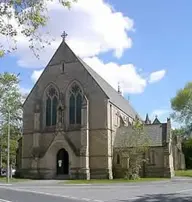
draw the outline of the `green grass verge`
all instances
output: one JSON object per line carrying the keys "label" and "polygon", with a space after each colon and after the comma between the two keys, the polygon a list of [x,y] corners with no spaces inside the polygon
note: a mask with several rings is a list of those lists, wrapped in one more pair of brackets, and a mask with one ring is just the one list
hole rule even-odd
{"label": "green grass verge", "polygon": [[177,170],[179,171],[175,171],[175,175],[177,176],[188,177],[192,177],[192,170]]}
{"label": "green grass verge", "polygon": [[119,183],[123,183],[138,182],[144,182],[155,181],[168,180],[168,178],[142,178],[135,180],[119,179],[108,180],[106,179],[100,179],[96,180],[98,179],[93,180],[95,179],[87,180],[68,180],[60,183],[71,184],[106,184]]}
{"label": "green grass verge", "polygon": [[[29,181],[30,179],[16,178],[12,178],[11,180],[10,178],[10,183],[14,183],[21,182]],[[6,177],[0,177],[0,182],[2,183],[6,183]]]}

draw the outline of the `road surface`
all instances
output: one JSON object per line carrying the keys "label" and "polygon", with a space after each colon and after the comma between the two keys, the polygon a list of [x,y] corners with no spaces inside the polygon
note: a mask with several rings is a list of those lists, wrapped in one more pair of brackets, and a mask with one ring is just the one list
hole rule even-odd
{"label": "road surface", "polygon": [[160,201],[167,202],[192,202],[192,179],[184,178],[176,179],[170,181],[152,182],[131,183],[123,184],[95,185],[67,185],[59,184],[54,181],[35,181],[24,183],[20,183],[9,185],[0,184],[0,202],[84,202],[138,202],[156,202]]}

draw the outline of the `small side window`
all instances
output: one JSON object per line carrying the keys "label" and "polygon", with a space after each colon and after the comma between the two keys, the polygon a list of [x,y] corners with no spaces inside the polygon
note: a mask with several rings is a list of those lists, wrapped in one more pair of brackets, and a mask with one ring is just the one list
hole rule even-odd
{"label": "small side window", "polygon": [[149,164],[150,164],[154,165],[155,163],[155,151],[151,150],[153,151],[149,151]]}

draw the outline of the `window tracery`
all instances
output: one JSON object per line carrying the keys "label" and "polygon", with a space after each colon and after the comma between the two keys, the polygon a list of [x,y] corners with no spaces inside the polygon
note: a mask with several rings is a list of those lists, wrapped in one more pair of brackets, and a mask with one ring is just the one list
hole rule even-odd
{"label": "window tracery", "polygon": [[57,119],[57,115],[58,99],[58,94],[55,88],[51,84],[50,87],[47,89],[46,94],[46,126],[52,126],[56,125]]}
{"label": "window tracery", "polygon": [[72,124],[81,124],[81,115],[82,99],[82,91],[79,86],[75,83],[74,82],[70,89],[69,94],[69,123]]}

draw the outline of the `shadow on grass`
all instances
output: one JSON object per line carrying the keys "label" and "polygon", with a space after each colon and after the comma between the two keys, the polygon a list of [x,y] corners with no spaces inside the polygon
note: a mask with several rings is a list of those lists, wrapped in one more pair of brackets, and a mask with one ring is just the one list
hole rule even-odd
{"label": "shadow on grass", "polygon": [[138,196],[138,199],[133,199],[121,200],[121,202],[192,202],[192,196],[181,194],[183,195],[173,194],[155,194],[157,195],[152,195]]}

